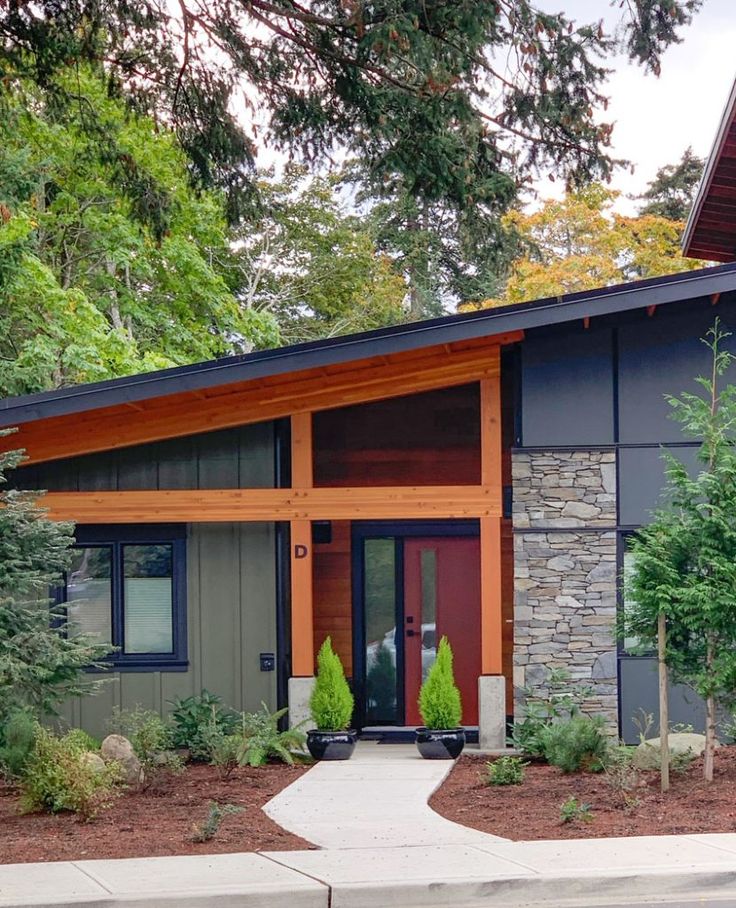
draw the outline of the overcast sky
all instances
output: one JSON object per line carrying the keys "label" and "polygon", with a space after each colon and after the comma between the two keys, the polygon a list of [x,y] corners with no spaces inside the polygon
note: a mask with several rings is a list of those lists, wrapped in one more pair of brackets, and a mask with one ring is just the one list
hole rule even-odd
{"label": "overcast sky", "polygon": [[[706,157],[711,148],[736,71],[736,0],[705,0],[703,9],[695,18],[691,26],[683,31],[684,43],[670,48],[663,57],[661,77],[645,75],[642,69],[622,59],[614,62],[615,71],[604,93],[610,95],[610,105],[605,117],[616,122],[613,139],[613,156],[631,160],[635,165],[635,172],[619,171],[613,181],[613,186],[628,195],[641,192],[660,166],[677,161],[689,144],[700,157]],[[618,2],[612,10],[608,0],[544,0],[540,5],[552,11],[563,9],[567,15],[581,22],[605,17],[609,22],[617,10]],[[555,187],[547,181],[539,181],[539,194],[555,194]],[[623,199],[618,208],[631,212],[634,204]]]}

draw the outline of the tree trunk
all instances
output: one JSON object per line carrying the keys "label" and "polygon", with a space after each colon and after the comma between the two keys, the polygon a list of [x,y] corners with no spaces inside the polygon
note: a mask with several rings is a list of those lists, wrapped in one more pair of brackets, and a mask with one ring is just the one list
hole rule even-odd
{"label": "tree trunk", "polygon": [[[716,719],[715,715],[716,709],[715,699],[712,694],[706,698],[706,715],[704,769],[704,777],[707,782],[712,782],[714,777],[714,763],[716,736]],[[709,639],[707,644],[706,661],[708,669],[708,673],[711,674],[714,660],[713,641]]]}
{"label": "tree trunk", "polygon": [[659,691],[659,728],[661,759],[660,771],[661,775],[661,788],[662,792],[668,791],[670,786],[669,772],[670,764],[669,741],[668,680],[668,673],[666,661],[666,618],[664,613],[660,612],[658,618],[658,669]]}

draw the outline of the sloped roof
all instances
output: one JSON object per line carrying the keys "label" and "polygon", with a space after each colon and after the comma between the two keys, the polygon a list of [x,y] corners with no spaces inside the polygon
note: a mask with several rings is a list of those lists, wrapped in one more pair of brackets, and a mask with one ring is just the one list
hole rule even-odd
{"label": "sloped roof", "polygon": [[736,260],[736,80],[730,93],[716,136],[683,237],[683,251],[686,256],[713,261],[730,262]]}
{"label": "sloped roof", "polygon": [[115,379],[0,400],[0,425],[15,426],[44,419],[163,397],[265,378],[278,378],[300,370],[313,369],[452,343],[493,336],[592,317],[723,293],[736,290],[736,263],[655,278],[504,307],[464,313],[355,334]]}

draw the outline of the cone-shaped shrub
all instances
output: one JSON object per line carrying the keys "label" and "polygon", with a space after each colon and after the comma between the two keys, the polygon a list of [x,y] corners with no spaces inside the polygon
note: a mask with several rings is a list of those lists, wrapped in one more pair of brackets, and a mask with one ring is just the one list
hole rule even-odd
{"label": "cone-shaped shrub", "polygon": [[440,641],[436,658],[420,691],[419,701],[419,709],[425,725],[428,729],[437,730],[453,729],[459,726],[462,718],[462,710],[460,693],[454,681],[453,666],[453,655],[448,639],[444,635]]}
{"label": "cone-shaped shrub", "polygon": [[354,707],[354,699],[346,680],[340,658],[333,650],[330,637],[327,637],[320,648],[318,655],[318,671],[314,689],[310,701],[310,708],[312,717],[318,730],[323,731],[340,731],[349,727]]}

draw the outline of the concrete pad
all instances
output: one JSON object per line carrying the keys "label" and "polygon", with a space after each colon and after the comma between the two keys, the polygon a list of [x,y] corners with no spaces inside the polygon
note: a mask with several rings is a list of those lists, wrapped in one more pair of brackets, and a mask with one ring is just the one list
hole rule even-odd
{"label": "concrete pad", "polygon": [[717,848],[736,854],[736,834],[732,833],[715,833],[711,834],[695,834],[684,837],[686,839]]}
{"label": "concrete pad", "polygon": [[109,893],[104,886],[90,877],[72,863],[28,863],[0,865],[0,906],[31,905],[50,905],[83,902],[93,902]]}
{"label": "concrete pad", "polygon": [[438,815],[428,805],[428,799],[453,767],[452,761],[430,761],[422,759],[414,745],[382,745],[371,742],[360,742],[351,761],[319,763],[271,800],[263,809],[279,825],[321,847],[330,849],[420,846],[446,844],[491,843],[504,840],[457,824]]}
{"label": "concrete pad", "polygon": [[556,874],[573,873],[581,875],[647,870],[657,872],[669,868],[681,871],[698,867],[703,869],[718,868],[736,871],[736,854],[711,846],[692,837],[670,836],[647,836],[622,838],[502,843],[495,845],[482,844],[477,847],[496,856],[521,863],[535,872]]}
{"label": "concrete pad", "polygon": [[[543,905],[549,908],[614,908],[633,905],[668,905],[672,908],[714,903],[736,905],[736,864],[732,867],[705,851],[698,852],[704,863],[663,868],[658,861],[678,855],[678,845],[688,846],[682,839],[649,849],[649,837],[638,842],[641,855],[638,869],[621,869],[633,860],[631,853],[619,856],[613,867],[594,870],[579,863],[570,870],[555,865],[551,851],[535,858],[546,867],[537,871],[516,860],[473,847],[452,846],[396,849],[366,849],[334,851],[271,853],[269,857],[331,886],[331,908],[432,908],[451,905],[466,908],[485,908],[497,904],[515,908]],[[598,854],[593,847],[592,859],[598,864],[612,840],[572,843],[579,845],[577,861],[584,860],[587,845],[601,844]],[[531,845],[559,845],[563,851],[570,842],[556,843],[518,843],[518,857],[525,857],[523,850]]]}
{"label": "concrete pad", "polygon": [[240,908],[263,908],[288,901],[290,908],[328,908],[328,890],[322,885],[258,854],[234,854],[201,855],[77,862],[76,866],[111,894],[116,904],[134,900],[137,907],[168,905],[236,905]]}

